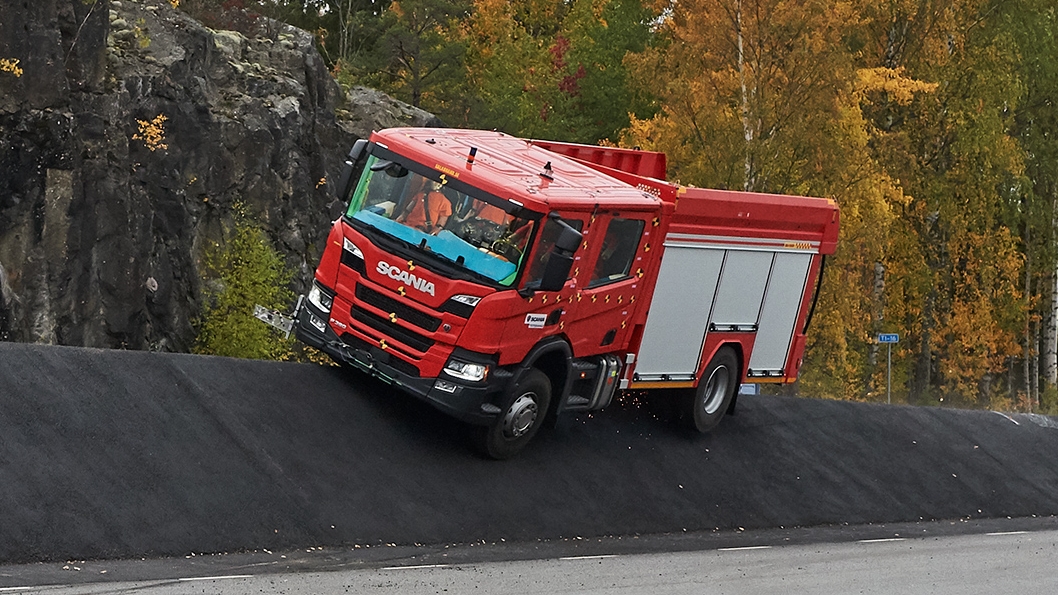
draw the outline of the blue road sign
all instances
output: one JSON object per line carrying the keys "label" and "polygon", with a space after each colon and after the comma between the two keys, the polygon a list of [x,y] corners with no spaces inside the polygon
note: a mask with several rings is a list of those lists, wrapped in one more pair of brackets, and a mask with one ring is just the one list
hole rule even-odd
{"label": "blue road sign", "polygon": [[894,333],[890,334],[879,334],[877,339],[878,343],[899,343],[899,335]]}

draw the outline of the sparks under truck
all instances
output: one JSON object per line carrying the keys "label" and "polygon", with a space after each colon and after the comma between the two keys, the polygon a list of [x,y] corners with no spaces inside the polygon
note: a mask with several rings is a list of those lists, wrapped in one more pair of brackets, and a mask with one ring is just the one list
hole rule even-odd
{"label": "sparks under truck", "polygon": [[694,188],[666,182],[664,153],[520,139],[497,132],[424,128],[397,128],[373,133],[351,149],[338,193],[348,208],[333,224],[310,290],[295,314],[295,335],[339,362],[369,373],[472,425],[478,446],[492,458],[508,458],[522,449],[546,420],[562,413],[602,409],[622,390],[646,391],[681,400],[686,421],[704,433],[734,408],[740,382],[792,382],[797,378],[825,255],[835,252],[840,212],[832,200]]}

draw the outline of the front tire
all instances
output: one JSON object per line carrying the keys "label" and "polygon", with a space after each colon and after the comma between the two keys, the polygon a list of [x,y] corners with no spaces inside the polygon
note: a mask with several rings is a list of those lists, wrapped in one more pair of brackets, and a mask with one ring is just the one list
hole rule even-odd
{"label": "front tire", "polygon": [[708,432],[717,426],[728,409],[739,384],[739,369],[737,356],[733,348],[724,346],[716,353],[706,369],[698,386],[688,396],[686,408],[690,410],[686,417],[691,427],[702,433]]}
{"label": "front tire", "polygon": [[544,373],[536,369],[529,369],[519,380],[507,396],[501,409],[502,413],[488,426],[475,428],[475,440],[477,448],[486,456],[498,460],[509,459],[521,451],[537,432],[543,423],[551,399],[551,383]]}

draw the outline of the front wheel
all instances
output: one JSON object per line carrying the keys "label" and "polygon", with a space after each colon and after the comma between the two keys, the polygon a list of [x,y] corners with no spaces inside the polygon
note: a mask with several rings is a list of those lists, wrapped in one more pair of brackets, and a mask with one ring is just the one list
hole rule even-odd
{"label": "front wheel", "polygon": [[499,460],[511,458],[523,449],[536,433],[542,424],[549,405],[551,394],[551,385],[547,375],[536,369],[530,369],[519,380],[507,396],[501,409],[502,413],[488,426],[475,428],[475,441],[478,448],[484,455]]}
{"label": "front wheel", "polygon": [[727,410],[739,384],[738,359],[732,347],[722,347],[715,355],[706,369],[696,389],[688,395],[687,403],[688,411],[687,420],[692,427],[702,433],[710,431],[717,426]]}

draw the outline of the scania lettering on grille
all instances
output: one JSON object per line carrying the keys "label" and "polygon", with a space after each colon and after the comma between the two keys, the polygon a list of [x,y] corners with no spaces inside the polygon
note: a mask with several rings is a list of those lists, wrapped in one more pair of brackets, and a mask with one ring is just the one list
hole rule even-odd
{"label": "scania lettering on grille", "polygon": [[435,296],[435,287],[433,283],[424,279],[420,278],[406,270],[403,270],[384,261],[379,261],[376,267],[376,271],[380,274],[403,283],[429,295]]}

